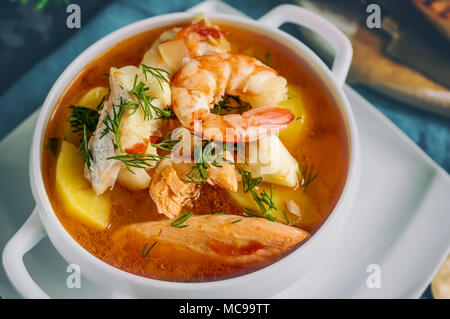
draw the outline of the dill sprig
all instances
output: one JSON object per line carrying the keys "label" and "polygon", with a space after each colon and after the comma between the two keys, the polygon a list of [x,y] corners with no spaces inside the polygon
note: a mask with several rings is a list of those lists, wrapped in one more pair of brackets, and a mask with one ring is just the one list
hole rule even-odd
{"label": "dill sprig", "polygon": [[135,174],[131,168],[147,168],[152,167],[161,160],[164,156],[157,155],[151,154],[120,154],[122,155],[117,155],[106,158],[109,160],[114,160],[112,159],[118,160],[125,164],[126,168],[132,173]]}
{"label": "dill sprig", "polygon": [[207,171],[211,166],[222,167],[220,163],[217,160],[217,154],[211,154],[213,153],[210,147],[211,143],[215,143],[212,141],[206,141],[207,143],[201,147],[194,147],[194,153],[198,154],[193,158],[197,158],[199,162],[195,164],[192,168],[186,175],[187,180],[182,180],[185,182],[198,184],[199,185],[206,184],[208,177]]}
{"label": "dill sprig", "polygon": [[155,241],[147,250],[147,247],[148,243],[145,243],[142,253],[142,257],[143,259],[146,258],[151,249],[159,242],[157,241]]}
{"label": "dill sprig", "polygon": [[52,153],[56,158],[58,146],[59,142],[59,138],[55,137],[56,138],[48,138],[48,142],[47,147]]}
{"label": "dill sprig", "polygon": [[101,139],[109,133],[113,134],[115,138],[115,143],[112,139],[113,146],[115,150],[120,149],[118,150],[123,151],[122,146],[120,140],[120,124],[122,119],[124,115],[127,110],[135,108],[136,104],[134,102],[121,98],[120,99],[120,105],[112,104],[112,114],[107,113],[106,118],[102,121],[105,127],[101,134]]}
{"label": "dill sprig", "polygon": [[[147,96],[146,92],[150,89],[141,81],[137,83],[138,76],[136,74],[134,81],[132,90],[130,91],[130,95],[134,96],[138,100],[138,104],[141,108],[144,114],[144,120],[155,119],[167,119],[172,117],[172,109],[162,109],[152,103],[155,98]],[[152,111],[155,113],[156,117],[153,115]]]}
{"label": "dill sprig", "polygon": [[311,165],[310,169],[306,164],[303,169],[302,167],[300,170],[301,184],[302,188],[303,186],[303,190],[305,193],[307,189],[310,184],[318,177],[319,173],[320,172],[316,172],[314,175],[314,165]]}
{"label": "dill sprig", "polygon": [[91,162],[93,161],[93,157],[89,148],[89,137],[91,133],[95,131],[99,120],[99,114],[97,110],[93,110],[82,106],[73,106],[73,105],[69,107],[72,111],[67,120],[72,128],[72,133],[77,133],[82,132],[83,134],[81,139],[81,143],[78,149],[77,153],[81,155],[86,166],[91,170]]}
{"label": "dill sprig", "polygon": [[184,224],[183,226],[183,223],[187,221],[193,214],[190,210],[189,212],[184,213],[184,214],[175,220],[170,224],[170,226],[178,228],[184,228],[188,226],[188,224]]}
{"label": "dill sprig", "polygon": [[73,133],[77,133],[83,131],[83,126],[86,125],[87,130],[91,132],[95,131],[97,125],[99,120],[99,115],[98,111],[88,108],[81,106],[76,106],[72,105],[68,107],[71,109],[71,113],[67,119],[67,120],[72,128]]}
{"label": "dill sprig", "polygon": [[210,213],[212,214],[223,215],[228,214],[226,212],[216,211]]}
{"label": "dill sprig", "polygon": [[266,60],[265,64],[269,67],[271,67],[271,57],[270,53],[266,53]]}
{"label": "dill sprig", "polygon": [[261,212],[262,212],[264,217],[271,221],[274,221],[275,219],[272,214],[272,209],[277,210],[277,209],[273,201],[273,188],[271,183],[270,188],[270,194],[267,193],[266,190],[261,190],[263,191],[258,194],[254,189],[251,189],[251,193],[253,198]]}
{"label": "dill sprig", "polygon": [[88,137],[87,126],[85,123],[83,126],[83,137],[80,145],[77,151],[78,154],[81,154],[84,164],[90,169],[91,169],[90,165],[93,160],[93,157],[91,152],[89,148],[89,142]]}
{"label": "dill sprig", "polygon": [[219,115],[234,114],[240,114],[251,109],[251,105],[249,103],[241,101],[238,97],[230,96],[231,95],[226,95],[223,99],[216,104],[214,106],[211,112]]}
{"label": "dill sprig", "polygon": [[168,151],[171,151],[176,144],[180,142],[181,138],[181,137],[177,140],[172,140],[169,135],[170,135],[170,132],[167,132],[162,140],[156,143],[151,143],[151,145],[157,148]]}
{"label": "dill sprig", "polygon": [[290,225],[290,221],[285,210],[283,210],[283,214],[286,221],[288,225]]}
{"label": "dill sprig", "polygon": [[235,220],[231,223],[234,224],[238,222],[242,221],[242,219],[237,219],[239,220]]}
{"label": "dill sprig", "polygon": [[246,193],[251,190],[262,182],[262,177],[252,178],[252,173],[236,165],[235,166],[238,170],[241,176],[242,184],[244,193]]}
{"label": "dill sprig", "polygon": [[[262,181],[262,177],[253,178],[251,172],[244,169],[236,165],[235,166],[239,171],[241,177],[244,194],[250,191],[255,202],[262,213],[262,214],[257,213],[258,217],[262,217],[274,222],[275,219],[272,214],[272,210],[278,210],[273,201],[273,187],[270,183],[270,193],[267,193],[264,189],[259,193],[256,192],[255,187],[259,185]],[[251,211],[249,214],[256,216],[254,211]]]}
{"label": "dill sprig", "polygon": [[147,80],[147,73],[154,77],[158,82],[159,84],[161,89],[164,90],[163,85],[161,85],[165,82],[170,86],[171,84],[167,77],[169,73],[166,70],[158,68],[148,66],[144,64],[141,64],[145,79]]}

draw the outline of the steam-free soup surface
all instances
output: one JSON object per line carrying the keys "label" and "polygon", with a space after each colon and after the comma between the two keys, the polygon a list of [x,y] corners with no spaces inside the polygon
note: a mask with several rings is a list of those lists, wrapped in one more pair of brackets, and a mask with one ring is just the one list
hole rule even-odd
{"label": "steam-free soup surface", "polygon": [[[332,211],[342,191],[347,171],[347,149],[345,132],[342,121],[332,100],[322,85],[292,53],[271,40],[261,36],[227,26],[220,26],[225,31],[232,47],[232,52],[252,55],[268,64],[286,78],[290,86],[290,98],[297,98],[301,104],[302,113],[294,124],[301,127],[300,134],[291,135],[289,128],[280,133],[280,138],[302,168],[312,169],[314,175],[318,173],[317,177],[305,188],[300,186],[293,190],[282,186],[273,186],[274,191],[288,199],[293,199],[300,206],[300,216],[287,213],[288,223],[313,234],[319,228]],[[185,251],[178,247],[167,245],[155,245],[146,257],[142,259],[142,251],[138,251],[132,256],[125,257],[112,248],[115,244],[112,234],[123,226],[135,223],[168,219],[164,215],[158,214],[154,203],[147,190],[139,191],[131,191],[117,183],[107,194],[112,199],[112,210],[108,227],[101,231],[80,222],[67,213],[55,185],[55,170],[57,158],[54,153],[54,148],[44,145],[43,160],[43,170],[46,189],[55,212],[64,227],[76,241],[92,254],[111,265],[132,273],[156,279],[176,281],[203,281],[223,279],[254,271],[276,261],[272,260],[243,265],[230,264],[224,261],[213,260]],[[75,104],[83,94],[93,87],[102,86],[108,87],[108,77],[102,73],[108,73],[111,67],[120,67],[128,65],[138,65],[145,52],[164,29],[156,29],[137,35],[110,48],[87,65],[77,76],[65,91],[56,106],[46,133],[47,141],[59,141],[59,146],[65,137],[66,120],[70,112],[69,106]],[[203,186],[199,196],[185,205],[184,211],[192,211],[194,215],[209,214],[213,212],[225,212],[229,214],[244,215],[244,210],[226,190],[215,186]]]}

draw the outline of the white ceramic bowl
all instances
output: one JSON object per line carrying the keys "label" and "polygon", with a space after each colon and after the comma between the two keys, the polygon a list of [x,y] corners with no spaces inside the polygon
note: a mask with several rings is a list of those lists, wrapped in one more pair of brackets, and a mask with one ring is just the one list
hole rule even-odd
{"label": "white ceramic bowl", "polygon": [[[41,169],[41,162],[45,131],[52,111],[63,91],[88,62],[113,45],[134,35],[150,29],[177,24],[187,24],[195,13],[179,13],[164,15],[143,20],[119,29],[93,44],[69,65],[53,86],[43,104],[34,134],[30,162],[30,172],[33,195],[36,201],[36,208],[28,220],[6,245],[3,254],[3,262],[6,273],[14,286],[24,297],[35,298],[47,298],[47,294],[35,283],[28,273],[23,262],[23,255],[47,235],[60,254],[71,264],[79,265],[83,276],[99,286],[111,292],[111,297],[131,297],[216,298],[245,298],[268,297],[285,288],[300,278],[320,256],[325,254],[328,245],[339,231],[349,212],[358,188],[360,163],[358,137],[354,118],[342,89],[351,61],[352,49],[349,41],[337,28],[316,14],[292,5],[283,5],[274,9],[257,21],[241,17],[222,14],[208,14],[207,17],[220,24],[231,25],[272,38],[297,54],[310,70],[323,84],[335,101],[345,123],[348,138],[349,152],[349,166],[347,180],[341,196],[332,213],[318,231],[302,246],[276,263],[250,274],[219,281],[200,283],[177,283],[150,279],[131,274],[111,266],[92,255],[76,242],[66,231],[54,213],[45,189]],[[293,37],[278,29],[284,22],[290,22],[306,27],[319,34],[331,44],[335,51],[335,59],[331,72],[326,66],[311,50]]]}

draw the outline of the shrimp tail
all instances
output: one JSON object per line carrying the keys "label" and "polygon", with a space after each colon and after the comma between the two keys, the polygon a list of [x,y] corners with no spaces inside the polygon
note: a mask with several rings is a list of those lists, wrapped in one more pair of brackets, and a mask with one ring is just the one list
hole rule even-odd
{"label": "shrimp tail", "polygon": [[202,125],[201,130],[194,126],[194,132],[208,139],[229,143],[235,142],[252,142],[271,135],[275,134],[284,129],[295,120],[295,116],[289,109],[273,105],[268,105],[247,111],[241,114],[230,114],[225,116],[221,116],[211,113],[201,111],[197,113],[196,120],[201,121]]}

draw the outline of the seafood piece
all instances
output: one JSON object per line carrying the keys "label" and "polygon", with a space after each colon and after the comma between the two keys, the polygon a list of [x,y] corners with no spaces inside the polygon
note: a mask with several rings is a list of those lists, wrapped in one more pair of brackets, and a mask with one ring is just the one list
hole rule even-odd
{"label": "seafood piece", "polygon": [[246,217],[235,215],[203,215],[191,217],[184,222],[187,227],[180,228],[171,226],[173,220],[155,221],[128,225],[116,231],[113,235],[113,241],[117,250],[124,254],[140,253],[145,244],[158,241],[158,245],[173,245],[179,248],[183,248],[187,254],[198,254],[234,264],[243,264],[261,261],[269,260],[284,253],[310,236],[307,232],[299,228],[285,225],[260,218]]}
{"label": "seafood piece", "polygon": [[175,166],[171,159],[166,158],[159,163],[153,174],[149,190],[150,194],[156,205],[159,213],[165,215],[170,218],[174,218],[178,216],[185,201],[196,196],[199,191],[198,185],[191,183],[186,183],[182,181],[174,167]]}
{"label": "seafood piece", "polygon": [[162,33],[160,37],[153,43],[151,48],[146,52],[141,62],[143,64],[163,69],[169,72],[169,77],[178,70],[193,57],[215,52],[222,53],[230,52],[230,45],[217,25],[211,24],[206,18],[199,21],[194,21],[193,24],[183,28],[173,28]]}
{"label": "seafood piece", "polygon": [[[208,138],[228,142],[254,141],[258,139],[272,134],[287,127],[295,118],[290,110],[274,105],[286,98],[287,88],[287,80],[278,75],[276,71],[266,66],[254,58],[238,54],[222,54],[216,53],[196,57],[186,64],[172,79],[172,107],[178,118],[185,127]],[[240,114],[232,114],[221,116],[210,112],[211,108],[223,98],[224,94],[237,96],[242,100],[251,104],[255,108]],[[201,123],[201,128],[197,127],[198,123]]]}
{"label": "seafood piece", "polygon": [[119,141],[113,132],[107,129],[108,118],[114,119],[125,101],[139,104],[138,98],[130,93],[136,84],[141,82],[149,89],[145,92],[154,107],[162,109],[166,107],[164,103],[171,100],[169,86],[166,82],[155,83],[156,79],[150,75],[146,75],[141,69],[134,66],[126,66],[119,69],[111,67],[109,79],[111,90],[108,100],[104,103],[99,122],[95,131],[89,142],[89,146],[93,159],[90,169],[85,167],[85,176],[92,184],[94,191],[98,195],[113,187],[117,179],[123,185],[130,189],[134,190],[147,188],[150,182],[150,177],[143,168],[128,168],[119,160],[107,158],[123,154],[147,154],[156,155],[157,151],[149,142],[149,137],[160,135],[161,121],[155,113],[154,109],[150,108],[147,115],[141,107],[130,108],[124,111],[120,119],[118,133]]}
{"label": "seafood piece", "polygon": [[[170,218],[175,218],[180,214],[183,204],[188,200],[196,197],[200,189],[197,183],[186,182],[187,176],[195,164],[189,163],[175,163],[169,158],[164,158],[158,165],[153,174],[149,190],[151,196],[156,204],[158,212],[165,215]],[[233,165],[227,162],[222,162],[219,167],[211,165],[205,170],[208,177],[205,182],[211,185],[216,185],[231,191],[236,191],[238,186],[238,179]]]}

